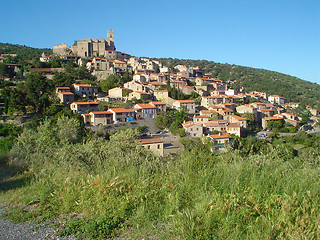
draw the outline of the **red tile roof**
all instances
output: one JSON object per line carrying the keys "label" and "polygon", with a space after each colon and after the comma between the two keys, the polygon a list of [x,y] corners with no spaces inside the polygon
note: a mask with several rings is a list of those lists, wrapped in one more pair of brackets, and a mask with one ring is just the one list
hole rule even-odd
{"label": "red tile roof", "polygon": [[218,134],[208,135],[211,139],[215,139],[228,138],[230,137],[230,134],[226,133],[221,133],[223,134]]}
{"label": "red tile roof", "polygon": [[80,105],[97,105],[100,103],[96,102],[73,102],[73,104]]}
{"label": "red tile roof", "polygon": [[99,114],[105,114],[112,115],[112,113],[107,111],[95,111],[90,113],[94,114],[92,115]]}
{"label": "red tile roof", "polygon": [[150,104],[136,104],[136,106],[140,107],[138,108],[147,109],[156,109],[156,107]]}
{"label": "red tile roof", "polygon": [[71,92],[59,92],[59,94],[66,95],[75,95]]}
{"label": "red tile roof", "polygon": [[132,109],[116,108],[112,108],[108,109],[108,111],[112,111],[116,113],[125,113],[134,112],[134,110]]}
{"label": "red tile roof", "polygon": [[163,102],[157,101],[154,101],[150,102],[150,104],[159,105],[165,105],[165,103]]}

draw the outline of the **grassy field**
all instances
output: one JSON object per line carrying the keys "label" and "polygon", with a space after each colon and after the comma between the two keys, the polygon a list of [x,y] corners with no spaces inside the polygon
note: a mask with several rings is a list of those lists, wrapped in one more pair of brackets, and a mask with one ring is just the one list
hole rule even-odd
{"label": "grassy field", "polygon": [[10,153],[1,157],[1,173],[0,201],[15,207],[5,216],[15,221],[33,220],[40,221],[58,216],[67,220],[61,227],[60,235],[75,234],[81,238],[86,237],[97,239],[114,237],[170,239],[319,239],[320,213],[320,196],[319,137],[306,135],[263,142],[248,139],[246,144],[219,155],[211,153],[200,141],[184,139],[185,151],[179,156],[161,159],[135,144],[136,130],[130,129],[121,131],[111,136],[109,140],[81,136],[78,121],[61,118],[55,123],[45,122],[36,130],[25,130],[19,137]]}

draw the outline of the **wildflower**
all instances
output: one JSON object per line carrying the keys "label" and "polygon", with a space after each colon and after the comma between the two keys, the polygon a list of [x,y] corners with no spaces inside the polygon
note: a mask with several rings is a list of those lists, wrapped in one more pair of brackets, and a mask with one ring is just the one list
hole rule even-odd
{"label": "wildflower", "polygon": [[173,188],[173,186],[171,185],[168,187]]}
{"label": "wildflower", "polygon": [[94,183],[90,183],[95,186],[98,184]]}

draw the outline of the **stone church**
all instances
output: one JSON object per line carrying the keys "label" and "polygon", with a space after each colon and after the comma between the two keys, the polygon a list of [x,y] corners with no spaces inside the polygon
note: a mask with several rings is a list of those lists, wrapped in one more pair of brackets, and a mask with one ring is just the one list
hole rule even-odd
{"label": "stone church", "polygon": [[75,42],[74,46],[68,47],[65,43],[53,46],[53,53],[60,56],[63,55],[68,55],[72,54],[76,55],[80,57],[96,57],[94,56],[108,57],[114,53],[116,49],[114,42],[114,31],[112,30],[108,30],[107,33],[107,38],[105,39],[99,38],[101,39],[92,39],[88,38],[84,39],[81,39]]}

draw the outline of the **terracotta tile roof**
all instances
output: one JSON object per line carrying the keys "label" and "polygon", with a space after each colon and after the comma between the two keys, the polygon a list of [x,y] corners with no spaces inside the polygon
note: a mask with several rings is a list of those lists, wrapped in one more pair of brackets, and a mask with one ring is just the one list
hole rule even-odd
{"label": "terracotta tile roof", "polygon": [[97,114],[105,114],[112,115],[112,113],[107,111],[95,111],[90,113],[94,115]]}
{"label": "terracotta tile roof", "polygon": [[116,108],[112,108],[108,109],[108,111],[112,111],[116,113],[125,113],[134,112],[134,110],[132,109]]}
{"label": "terracotta tile roof", "polygon": [[66,90],[70,90],[70,87],[56,87],[56,89]]}
{"label": "terracotta tile roof", "polygon": [[135,105],[139,107],[139,108],[146,109],[156,109],[156,107],[150,104],[139,104],[141,103]]}
{"label": "terracotta tile roof", "polygon": [[167,105],[163,102],[157,101],[153,101],[151,102],[150,103],[150,104],[159,105]]}
{"label": "terracotta tile roof", "polygon": [[59,94],[66,95],[75,95],[71,92],[59,92]]}
{"label": "terracotta tile roof", "polygon": [[230,136],[230,134],[226,133],[224,133],[220,134],[208,135],[208,137],[212,138],[210,139],[214,139],[229,138]]}
{"label": "terracotta tile roof", "polygon": [[238,120],[248,120],[246,118],[236,115],[232,115],[230,116]]}
{"label": "terracotta tile roof", "polygon": [[273,109],[261,109],[257,111],[268,112],[273,112]]}
{"label": "terracotta tile roof", "polygon": [[100,103],[96,102],[73,102],[73,104],[80,105],[97,105]]}
{"label": "terracotta tile roof", "polygon": [[86,84],[74,84],[74,86],[85,87],[94,87],[92,85]]}

